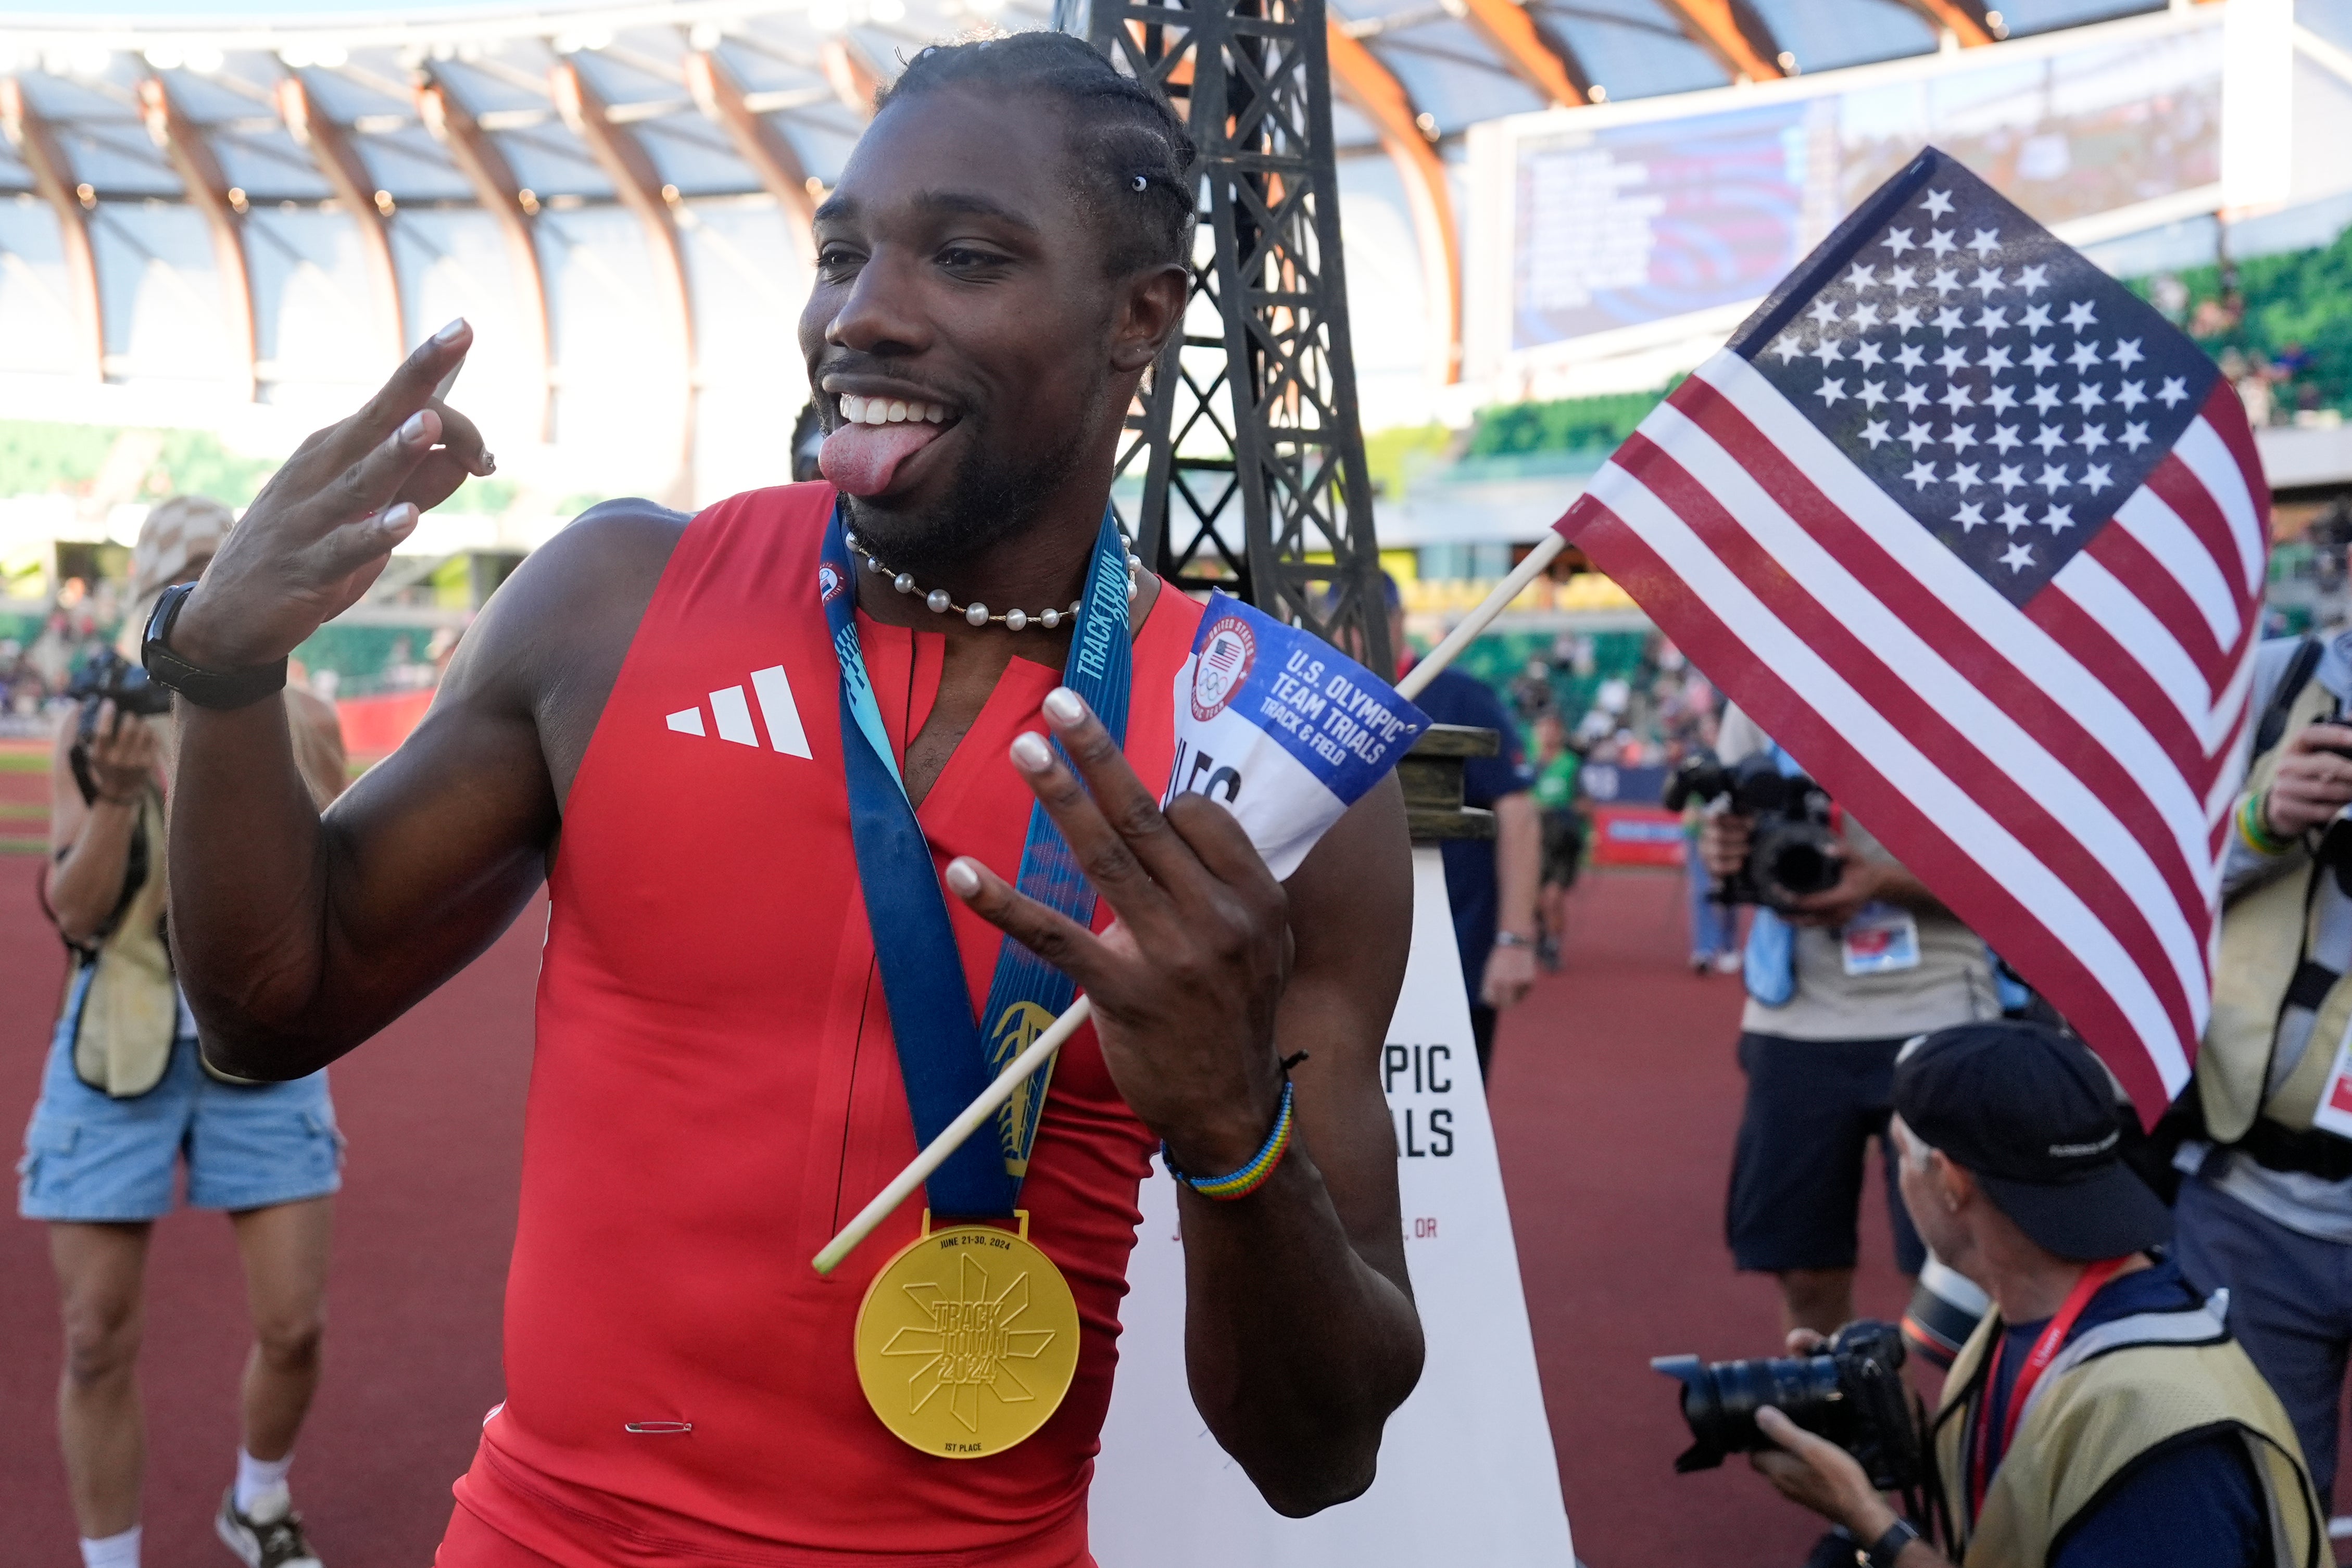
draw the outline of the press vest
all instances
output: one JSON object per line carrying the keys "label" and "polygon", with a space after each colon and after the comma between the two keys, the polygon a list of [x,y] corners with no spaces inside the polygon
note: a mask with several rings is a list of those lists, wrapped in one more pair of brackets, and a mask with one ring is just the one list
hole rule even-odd
{"label": "press vest", "polygon": [[[2296,847],[2289,868],[2229,902],[2223,912],[2210,1021],[2200,1047],[2195,1075],[2207,1131],[2220,1144],[2238,1143],[2262,1117],[2294,1132],[2309,1132],[2335,1057],[2334,1044],[2352,1022],[2352,978],[2305,963],[2313,938],[2317,867],[2305,849]],[[2293,695],[2279,738],[2252,760],[2243,799],[2268,789],[2289,737],[2334,713],[2336,698],[2315,677]],[[2273,1091],[2269,1087],[2282,1011],[2293,994],[2315,1009],[2315,1022],[2301,1061]]]}
{"label": "press vest", "polygon": [[[904,1207],[829,1278],[809,1260],[917,1151],[874,953],[891,912],[866,908],[853,860],[843,763],[837,672],[815,581],[834,490],[814,484],[756,492],[713,506],[686,528],[637,631],[571,789],[553,872],[504,1343],[509,1399],[489,1421],[459,1502],[515,1541],[556,1561],[855,1566],[955,1562],[1051,1568],[1087,1563],[1084,1503],[1116,1360],[1117,1312],[1152,1140],[1117,1092],[1090,1027],[1060,1053],[1022,1194],[1032,1237],[1068,1276],[1083,1321],[1076,1385],[1040,1433],[1005,1454],[960,1462],[918,1453],[885,1429],[862,1397],[852,1361],[853,1324],[869,1280],[920,1225],[920,1201]],[[1016,657],[919,809],[937,867],[964,853],[1012,875],[1034,799],[1005,757],[1060,673]],[[1171,760],[1173,684],[1201,611],[1163,589],[1135,639],[1128,756],[1150,788],[1162,785]],[[860,643],[898,754],[922,727],[940,684],[945,638],[859,619]],[[974,1007],[985,997],[1002,936],[950,897],[947,902]]]}
{"label": "press vest", "polygon": [[1987,1388],[1990,1349],[2005,1328],[1997,1312],[1988,1312],[1954,1363],[1930,1436],[1961,1568],[2042,1568],[2069,1529],[2144,1459],[2174,1442],[2226,1430],[2243,1445],[2261,1482],[2272,1525],[2272,1568],[2315,1568],[2326,1531],[2291,1424],[2274,1395],[2225,1327],[2226,1291],[2203,1305],[2116,1319],[2083,1332],[2060,1352],[2033,1390],[1976,1518],[1968,1517],[1967,1468]]}

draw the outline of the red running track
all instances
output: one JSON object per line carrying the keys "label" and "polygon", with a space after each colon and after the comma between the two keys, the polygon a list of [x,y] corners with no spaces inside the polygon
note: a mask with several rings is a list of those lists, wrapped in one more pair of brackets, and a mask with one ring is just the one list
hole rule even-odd
{"label": "red running track", "polygon": [[[1778,1317],[1769,1281],[1733,1275],[1719,1235],[1722,1194],[1741,1087],[1733,1057],[1738,982],[1687,975],[1678,879],[1657,873],[1591,876],[1578,893],[1570,967],[1504,1022],[1493,1098],[1544,1385],[1579,1554],[1594,1568],[1701,1561],[1725,1568],[1789,1568],[1818,1531],[1737,1462],[1717,1473],[1676,1479],[1670,1462],[1685,1440],[1670,1386],[1645,1365],[1652,1354],[1759,1354],[1772,1348]],[[325,1381],[293,1475],[299,1500],[330,1568],[425,1568],[447,1514],[449,1482],[468,1462],[481,1415],[499,1397],[499,1302],[513,1218],[541,915],[535,907],[477,965],[333,1071],[337,1102],[352,1155],[339,1213]],[[146,1512],[148,1568],[216,1568],[229,1561],[209,1532],[209,1516],[231,1471],[234,1382],[244,1346],[240,1290],[225,1226],[210,1216],[179,1214],[157,1228],[144,1367],[151,1455]],[[69,1568],[78,1562],[49,1414],[58,1361],[54,1301],[39,1228],[12,1218],[0,1234],[0,1524],[12,1566]],[[31,896],[37,859],[6,856],[0,868],[0,1126],[13,1144],[34,1093],[62,960]],[[1865,1217],[1861,1307],[1890,1316],[1903,1305],[1874,1188]]]}

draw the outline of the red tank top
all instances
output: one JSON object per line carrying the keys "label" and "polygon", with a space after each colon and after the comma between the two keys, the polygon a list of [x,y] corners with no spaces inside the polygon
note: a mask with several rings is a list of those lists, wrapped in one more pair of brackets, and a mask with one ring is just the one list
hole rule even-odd
{"label": "red tank top", "polygon": [[[1007,1454],[963,1462],[921,1455],[889,1434],[864,1401],[852,1364],[852,1323],[872,1273],[917,1231],[921,1204],[908,1205],[828,1279],[809,1260],[917,1151],[848,831],[835,664],[814,581],[833,488],[809,484],[751,493],[711,507],[687,527],[646,613],[572,788],[553,872],[504,1343],[508,1391],[458,1498],[500,1533],[560,1563],[961,1563],[1057,1568],[1086,1562],[1084,1502],[1116,1363],[1117,1311],[1152,1141],[1115,1089],[1090,1027],[1061,1052],[1022,1196],[1037,1240],[1070,1279],[1085,1334],[1075,1386],[1042,1431]],[[967,852],[1008,874],[1017,866],[1033,799],[1004,755],[1059,680],[1056,670],[1015,658],[918,813],[939,865]],[[1165,780],[1172,746],[1171,689],[1201,612],[1179,593],[1162,591],[1135,641],[1128,755],[1149,785]],[[940,676],[945,639],[860,618],[864,653],[899,755],[927,718]],[[985,998],[1001,934],[949,899],[971,997]],[[649,1423],[691,1423],[690,1434],[632,1435]]]}

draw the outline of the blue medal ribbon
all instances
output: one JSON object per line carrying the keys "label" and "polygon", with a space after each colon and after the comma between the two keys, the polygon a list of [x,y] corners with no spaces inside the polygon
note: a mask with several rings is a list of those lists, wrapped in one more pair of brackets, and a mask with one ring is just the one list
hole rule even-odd
{"label": "blue medal ribbon", "polygon": [[[1003,939],[981,1022],[974,1019],[950,917],[926,840],[908,796],[862,655],[855,619],[856,574],[839,504],[825,537],[817,584],[841,672],[841,727],[854,849],[918,1144],[928,1145],[1075,997],[1076,983],[1009,936]],[[1125,544],[1108,507],[1098,532],[1064,676],[1120,744],[1124,742],[1132,671]],[[929,1179],[926,1197],[935,1215],[1005,1217],[1013,1211],[1046,1091],[1049,1063],[1000,1113],[997,1140],[970,1139]],[[1091,922],[1096,896],[1058,830],[1040,804],[1033,807],[1017,880],[1020,890],[1085,926]]]}

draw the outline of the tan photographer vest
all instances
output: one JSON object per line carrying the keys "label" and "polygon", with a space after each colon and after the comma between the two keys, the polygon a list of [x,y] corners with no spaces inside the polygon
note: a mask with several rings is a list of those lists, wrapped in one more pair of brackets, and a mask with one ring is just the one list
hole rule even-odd
{"label": "tan photographer vest", "polygon": [[77,961],[68,981],[68,1007],[80,991],[72,1042],[74,1070],[80,1082],[114,1098],[132,1098],[151,1091],[165,1073],[177,1031],[180,1003],[162,921],[167,900],[163,871],[164,820],[158,794],[152,788],[141,793],[137,830],[145,845],[146,874],[119,913],[111,929],[91,949],[76,949]]}
{"label": "tan photographer vest", "polygon": [[2269,1519],[2273,1568],[2317,1568],[2327,1532],[2291,1425],[2277,1398],[2224,1326],[2226,1292],[2201,1306],[2138,1314],[2086,1329],[2059,1354],[2033,1393],[1976,1519],[1967,1517],[1967,1466],[1983,1393],[1985,1361],[2003,1326],[1997,1312],[1988,1313],[1953,1364],[1931,1434],[1957,1560],[1966,1568],[2042,1568],[2070,1526],[2142,1460],[2174,1440],[2216,1430],[2230,1430],[2242,1445],[2261,1484]]}
{"label": "tan photographer vest", "polygon": [[[167,1072],[180,1022],[180,999],[163,919],[168,904],[166,865],[168,808],[159,789],[151,785],[142,792],[135,834],[143,847],[144,874],[114,915],[110,927],[92,945],[67,944],[74,957],[60,1013],[70,1019],[72,1066],[80,1082],[114,1099],[136,1098],[154,1089]],[[285,701],[294,758],[316,808],[323,811],[347,784],[345,755],[331,709],[309,693],[289,689]],[[176,729],[165,727],[163,773],[173,771]],[[204,1071],[222,1082],[243,1084],[250,1082],[222,1071],[199,1055]]]}
{"label": "tan photographer vest", "polygon": [[[2283,858],[2293,862],[2285,870],[2224,905],[2210,1019],[2200,1050],[2195,1079],[2207,1129],[2216,1142],[2226,1145],[2242,1140],[2259,1115],[2296,1132],[2309,1131],[2340,1040],[2352,1021],[2352,977],[2338,977],[2319,1001],[2308,1044],[2299,1063],[2274,1092],[2268,1092],[2281,1014],[2313,938],[2314,906],[2319,869],[2300,844]],[[2288,737],[2333,713],[2336,698],[2313,677],[2294,694],[2277,741],[2253,759],[2241,800],[2269,788]]]}

